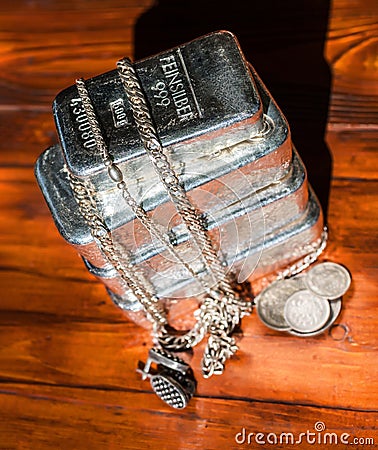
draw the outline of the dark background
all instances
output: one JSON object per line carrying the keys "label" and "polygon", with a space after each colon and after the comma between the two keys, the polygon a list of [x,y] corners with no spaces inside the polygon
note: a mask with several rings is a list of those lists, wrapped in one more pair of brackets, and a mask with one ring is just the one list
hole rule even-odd
{"label": "dark background", "polygon": [[208,33],[222,29],[234,32],[247,59],[254,67],[273,96],[289,122],[294,143],[307,168],[309,179],[327,215],[331,173],[331,156],[324,139],[326,127],[331,84],[330,70],[324,56],[324,44],[326,37],[330,4],[329,0],[321,0],[310,2],[299,0],[281,1],[277,0],[251,1],[234,0],[230,1],[211,1],[191,0],[184,2],[173,0],[160,0],[139,18],[135,27],[135,59],[139,59],[183,43]]}

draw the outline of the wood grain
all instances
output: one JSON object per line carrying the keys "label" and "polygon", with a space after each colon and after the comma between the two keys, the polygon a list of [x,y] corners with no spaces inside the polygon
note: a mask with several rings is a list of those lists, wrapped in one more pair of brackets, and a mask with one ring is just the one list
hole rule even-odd
{"label": "wood grain", "polygon": [[[328,432],[378,440],[376,425],[378,407],[377,267],[378,185],[377,142],[378,138],[376,45],[377,39],[377,3],[370,0],[333,0],[325,52],[333,77],[326,141],[334,160],[328,218],[330,241],[323,258],[345,264],[352,273],[353,284],[343,300],[343,309],[332,332],[304,340],[267,329],[258,320],[255,314],[243,321],[240,349],[222,376],[207,380],[202,379],[198,369],[203,345],[196,349],[191,361],[198,381],[198,390],[188,408],[181,412],[168,409],[152,392],[148,382],[142,382],[135,370],[137,361],[145,359],[150,343],[149,333],[134,324],[112,304],[103,287],[86,270],[77,254],[59,236],[34,178],[33,164],[43,150],[57,141],[50,104],[57,93],[79,75],[87,77],[112,69],[117,57],[134,54],[134,26],[139,16],[153,4],[152,0],[73,1],[33,1],[3,1],[0,9],[0,271],[0,449],[137,449],[152,448],[171,449],[288,448],[284,445],[238,445],[234,436],[244,428],[249,432],[277,433],[314,431],[315,422],[324,421]],[[291,45],[299,38],[294,29],[285,37]],[[374,448],[365,446],[338,445],[337,448]],[[280,39],[280,34],[286,27],[278,27],[274,39]],[[315,448],[312,444],[302,443],[301,448]],[[294,3],[287,2],[290,12]],[[322,444],[317,448],[332,448]]]}
{"label": "wood grain", "polygon": [[378,53],[378,4],[373,0],[355,0],[351,1],[345,0],[338,0],[333,2],[326,48],[326,56],[332,70],[333,87],[329,113],[329,123],[337,127],[341,125],[346,128],[378,128],[378,87],[377,83],[378,73],[377,57]]}
{"label": "wood grain", "polygon": [[131,1],[112,1],[110,5],[104,2],[82,0],[78,1],[36,2],[18,1],[18,6],[8,1],[2,3],[0,19],[0,38],[3,43],[0,49],[0,94],[3,106],[50,105],[56,94],[64,88],[72,84],[73,80],[79,76],[88,77],[113,69],[116,60],[126,55],[132,56],[133,25],[137,17],[151,4],[151,0]]}
{"label": "wood grain", "polygon": [[[73,389],[45,386],[31,387],[26,393],[23,387],[16,384],[9,384],[3,388],[3,400],[0,418],[9,422],[9,428],[4,436],[6,443],[13,440],[19,449],[29,449],[31,440],[38,443],[38,449],[65,448],[83,448],[83,442],[90,442],[92,448],[115,448],[142,449],[153,448],[153,443],[158,442],[161,449],[198,449],[267,448],[271,446],[251,445],[240,446],[236,443],[235,436],[244,428],[250,433],[276,433],[278,437],[283,432],[292,432],[298,440],[299,432],[314,431],[314,424],[320,420],[324,421],[330,429],[341,436],[344,430],[350,430],[350,441],[355,437],[368,437],[374,434],[377,415],[363,412],[357,413],[364,424],[363,431],[356,427],[356,413],[344,410],[285,405],[266,402],[262,403],[244,399],[235,400],[227,403],[218,399],[196,398],[185,411],[159,410],[158,400],[155,396],[141,392],[136,393],[123,390],[115,392],[77,388]],[[301,428],[292,427],[299,417],[303,418]],[[303,443],[299,448],[310,449],[315,445]],[[276,445],[272,448],[290,448],[284,445]],[[37,421],[39,428],[34,428]],[[140,420],[142,413],[144,420]]]}
{"label": "wood grain", "polygon": [[[6,266],[0,266],[1,285],[9,295],[1,303],[1,315],[7,326],[3,329],[0,340],[6,345],[0,352],[0,366],[8,370],[0,374],[3,378],[57,384],[73,384],[99,386],[104,378],[110,386],[120,388],[126,379],[133,382],[132,389],[140,388],[140,382],[134,375],[136,360],[143,359],[146,351],[143,344],[149,343],[148,333],[136,330],[111,303],[101,286],[87,273],[76,253],[65,248],[66,244],[58,236],[29,170],[17,168],[2,189],[5,194],[0,203],[1,207],[10,213],[7,221],[1,224],[0,232],[6,242],[1,247],[1,261],[8,261]],[[371,321],[376,305],[375,291],[371,290],[375,281],[374,261],[375,257],[377,221],[371,220],[371,210],[378,206],[376,196],[377,182],[371,181],[362,182],[334,181],[331,199],[335,207],[331,210],[330,223],[331,244],[324,257],[343,262],[351,271],[355,280],[352,290],[344,298],[344,311],[339,321],[350,329],[347,338],[340,343],[333,341],[331,336],[322,336],[306,340],[300,340],[268,330],[254,317],[244,320],[243,337],[240,343],[241,352],[237,357],[238,363],[230,366],[222,377],[222,385],[200,379],[198,392],[211,396],[223,395],[227,397],[250,396],[261,399],[271,399],[271,386],[282,401],[334,406],[335,398],[326,390],[319,392],[319,386],[341,376],[337,388],[339,407],[364,408],[378,403],[376,379],[373,375],[377,362],[376,354],[377,340],[374,332],[375,322]],[[357,373],[361,386],[368,384],[372,391],[355,393],[350,387],[350,379],[355,379]],[[317,362],[317,383],[311,378],[303,378],[303,371],[313,363],[313,357]],[[240,369],[240,363],[253,377],[254,383],[246,382],[245,375]],[[20,233],[17,243],[12,240],[12,231],[18,227]],[[193,361],[194,366],[199,367],[200,348]],[[280,385],[277,374],[285,379],[285,385]],[[25,188],[29,193],[26,204],[22,203],[25,198]],[[281,354],[287,355],[284,362],[279,359]],[[361,221],[366,224],[363,230],[359,229]],[[325,366],[330,366],[323,376],[322,371]],[[55,255],[60,255],[57,265]],[[7,168],[8,177],[13,173]],[[253,383],[260,387],[257,392]],[[294,345],[296,352],[290,353]]]}

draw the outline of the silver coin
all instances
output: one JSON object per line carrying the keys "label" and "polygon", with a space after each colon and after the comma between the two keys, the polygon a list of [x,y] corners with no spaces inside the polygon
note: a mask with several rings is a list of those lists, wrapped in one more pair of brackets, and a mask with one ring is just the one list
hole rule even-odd
{"label": "silver coin", "polygon": [[284,309],[286,301],[291,295],[300,290],[305,288],[303,278],[302,276],[293,278],[276,281],[263,290],[255,299],[257,314],[261,321],[268,327],[278,331],[290,330],[290,326],[286,321],[284,315]]}
{"label": "silver coin", "polygon": [[331,262],[323,262],[311,268],[305,276],[305,282],[308,288],[316,294],[331,300],[337,299],[343,296],[350,286],[351,282],[351,276],[346,268],[338,264]]}
{"label": "silver coin", "polygon": [[334,301],[330,302],[329,301],[331,310],[330,316],[328,320],[324,325],[324,326],[317,330],[312,332],[299,332],[295,330],[291,329],[287,331],[290,334],[299,337],[309,337],[318,335],[324,332],[331,327],[331,326],[335,321],[340,313],[342,305],[342,300],[341,298]]}
{"label": "silver coin", "polygon": [[284,311],[284,318],[291,328],[300,332],[312,332],[318,330],[329,320],[331,310],[329,302],[325,299],[315,294],[309,290],[302,290],[295,293],[288,298],[285,304]]}

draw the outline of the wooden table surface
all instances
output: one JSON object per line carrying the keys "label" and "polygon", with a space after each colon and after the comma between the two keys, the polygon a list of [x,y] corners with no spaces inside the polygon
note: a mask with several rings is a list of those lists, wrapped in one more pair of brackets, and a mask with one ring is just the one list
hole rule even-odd
{"label": "wooden table surface", "polygon": [[[378,447],[377,418],[378,401],[377,328],[377,178],[378,96],[377,72],[378,12],[375,0],[296,1],[278,2],[267,0],[251,7],[251,2],[162,1],[151,10],[152,0],[55,0],[2,0],[0,7],[0,190],[0,449],[194,449],[265,448],[369,448]],[[329,244],[322,258],[345,264],[352,273],[353,285],[343,299],[343,309],[332,332],[303,340],[266,329],[254,314],[243,321],[243,336],[237,356],[229,362],[224,375],[204,381],[196,368],[198,392],[184,411],[171,410],[152,393],[148,382],[142,382],[135,370],[138,359],[145,360],[150,338],[147,332],[133,324],[112,304],[103,287],[85,269],[78,255],[59,236],[33,175],[33,165],[40,152],[57,141],[50,105],[56,94],[79,76],[87,77],[113,69],[116,60],[125,55],[145,56],[198,35],[223,28],[234,31],[247,55],[289,119],[297,146],[307,165],[310,179],[328,209]],[[317,421],[326,425],[326,431],[357,438],[356,445],[315,444],[303,437],[301,445],[238,443],[234,438],[243,428],[249,433],[293,433],[297,439],[301,433],[312,432]],[[193,367],[199,367],[202,344],[193,356]],[[332,161],[332,167],[323,140],[324,131]]]}

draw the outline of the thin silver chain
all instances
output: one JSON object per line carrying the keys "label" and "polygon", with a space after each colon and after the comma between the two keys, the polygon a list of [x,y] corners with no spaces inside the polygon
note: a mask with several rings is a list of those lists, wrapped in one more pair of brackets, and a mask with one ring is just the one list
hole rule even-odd
{"label": "thin silver chain", "polygon": [[[243,316],[251,313],[251,303],[241,299],[234,288],[233,281],[228,272],[227,267],[219,258],[210,238],[205,224],[200,213],[190,200],[187,193],[181,184],[173,168],[164,152],[155,129],[143,91],[133,65],[129,59],[125,58],[117,63],[118,72],[130,104],[137,130],[147,154],[155,170],[192,237],[215,281],[215,285],[203,303],[203,311],[200,307],[199,319],[205,325],[210,335],[202,362],[203,373],[209,376],[215,373],[221,373],[225,362],[236,350],[236,342],[231,335]],[[168,346],[165,338],[165,342],[160,340],[164,346]]]}
{"label": "thin silver chain", "polygon": [[328,231],[325,225],[321,234],[320,238],[311,245],[310,252],[304,257],[290,266],[281,271],[277,272],[275,279],[278,280],[291,277],[301,272],[306,269],[317,260],[326,247],[328,239]]}
{"label": "thin silver chain", "polygon": [[169,238],[160,225],[151,218],[140,204],[139,205],[130,193],[124,180],[123,174],[119,167],[113,161],[100,129],[94,109],[93,105],[90,99],[89,94],[83,79],[78,79],[76,83],[79,94],[82,101],[85,112],[87,116],[96,145],[100,152],[104,164],[107,168],[109,177],[116,185],[121,192],[123,198],[127,204],[132,210],[134,214],[151,235],[159,241],[168,251],[171,255],[183,265],[193,278],[198,280],[207,293],[210,291],[208,285],[205,280],[196,273],[192,268],[180,255],[172,244]]}
{"label": "thin silver chain", "polygon": [[118,72],[130,103],[135,123],[144,147],[161,181],[165,187],[179,214],[182,218],[193,239],[213,274],[217,285],[221,288],[226,295],[233,297],[235,293],[227,272],[227,268],[220,260],[213,246],[200,213],[190,200],[187,193],[181,184],[175,172],[163,150],[154,127],[144,94],[142,90],[134,68],[129,59],[126,58],[117,62]]}
{"label": "thin silver chain", "polygon": [[[127,58],[117,62],[118,71],[128,98],[142,143],[154,167],[178,212],[183,220],[202,256],[206,267],[215,280],[215,287],[210,288],[207,284],[178,253],[161,227],[153,221],[131,195],[128,189],[121,170],[113,161],[103,137],[84,80],[80,79],[76,82],[79,94],[101,157],[111,179],[122,193],[123,198],[146,229],[165,246],[168,251],[188,270],[192,277],[200,282],[207,294],[203,302],[195,314],[196,322],[192,329],[181,335],[169,330],[167,316],[151,285],[141,270],[131,262],[131,256],[125,249],[120,256],[112,240],[111,233],[101,216],[95,200],[96,193],[91,183],[70,175],[70,183],[81,213],[89,225],[91,232],[107,259],[113,266],[144,308],[153,325],[153,331],[155,338],[160,345],[168,350],[181,350],[190,348],[199,343],[208,332],[209,337],[202,361],[202,370],[204,377],[223,373],[225,361],[237,351],[236,341],[231,335],[243,316],[251,313],[252,303],[243,300],[245,294],[229,275],[226,266],[220,261],[208,235],[205,224],[198,211],[191,202],[166,156],[156,134],[142,89],[132,64]],[[310,259],[315,260],[324,248],[322,244],[304,259],[302,265],[299,263],[278,275],[279,279],[298,272],[311,264]]]}
{"label": "thin silver chain", "polygon": [[137,266],[132,264],[130,256],[126,251],[122,253],[122,258],[120,258],[112,240],[111,233],[100,214],[95,199],[95,191],[90,182],[81,180],[69,173],[69,181],[81,214],[86,221],[93,237],[108,260],[117,271],[148,313],[152,321],[164,326],[167,322],[166,314],[160,303],[158,298],[153,294],[151,285],[145,278]]}
{"label": "thin silver chain", "polygon": [[[74,176],[67,170],[69,181],[81,214],[84,218],[90,229],[92,235],[108,261],[115,269],[125,283],[145,309],[148,317],[154,326],[154,333],[160,332],[168,323],[167,316],[158,297],[154,294],[154,290],[142,271],[138,267],[131,262],[131,255],[124,248],[120,256],[113,242],[111,233],[102,217],[95,200],[96,192],[92,184],[87,180],[80,179]],[[195,326],[185,334],[178,337],[173,335],[167,338],[167,349],[176,350],[179,348],[187,349],[192,347],[201,341],[206,333],[206,329],[198,319]]]}
{"label": "thin silver chain", "polygon": [[[151,293],[150,298],[139,294],[143,291],[143,286],[151,285],[140,269],[136,278],[134,278],[134,272],[129,272],[130,265],[122,266],[112,239],[111,234],[108,229],[107,240],[102,241],[98,240],[103,251],[108,260],[113,266],[144,308],[148,317],[154,325],[153,332],[156,340],[163,346],[172,350],[185,349],[191,348],[200,342],[206,334],[206,327],[199,319],[192,329],[182,335],[176,335],[167,332],[168,320],[157,296]],[[79,95],[82,101],[84,110],[86,114],[98,149],[104,164],[107,168],[108,175],[122,193],[123,198],[146,229],[165,246],[175,258],[181,262],[194,278],[198,280],[208,293],[209,289],[205,281],[195,273],[186,261],[181,258],[165,233],[161,231],[159,227],[147,213],[142,206],[137,203],[130,193],[123,178],[123,173],[113,161],[103,137],[87,88],[83,79],[78,79],[76,83]],[[95,191],[91,191],[88,181],[76,180],[76,185],[81,184],[82,188],[86,190],[88,196],[95,195]],[[132,260],[130,255],[126,256],[128,252],[123,248],[122,259]],[[78,201],[80,210],[86,219],[86,210]],[[102,217],[97,208],[97,217]],[[96,201],[92,201],[93,208]]]}
{"label": "thin silver chain", "polygon": [[[195,218],[195,233],[198,238],[196,242],[199,246],[203,245],[207,250],[205,264],[212,258],[212,265],[215,269],[218,277],[222,268],[222,277],[214,289],[207,288],[207,296],[196,314],[196,324],[192,329],[184,334],[177,334],[167,330],[168,322],[161,309],[156,308],[158,301],[156,296],[151,295],[150,299],[141,289],[139,281],[143,280],[143,274],[139,272],[137,278],[130,282],[136,272],[128,272],[130,265],[121,269],[120,258],[114,254],[116,250],[114,244],[110,244],[111,234],[107,233],[108,240],[99,241],[107,258],[114,266],[128,286],[133,290],[137,290],[136,296],[143,306],[154,325],[154,334],[159,344],[165,348],[173,350],[187,349],[192,347],[202,340],[207,332],[211,333],[202,363],[202,370],[205,377],[210,376],[214,373],[221,373],[225,362],[237,349],[234,339],[230,335],[243,316],[250,312],[251,304],[237,297],[230,283],[225,270],[219,261],[215,264],[216,253],[212,248],[203,224],[199,222],[198,214],[187,198],[185,191],[180,187],[186,201],[183,206],[185,218]],[[110,178],[122,192],[122,196],[145,227],[171,251],[188,269],[194,278],[198,280],[203,284],[203,280],[178,256],[177,252],[165,234],[161,232],[145,211],[135,200],[131,195],[123,178],[122,170],[113,161],[103,137],[84,80],[80,79],[77,83],[78,91],[100,154],[107,169]],[[164,159],[168,166],[169,174],[173,174],[179,185],[178,180],[164,154]],[[83,207],[81,211],[85,213]]]}

